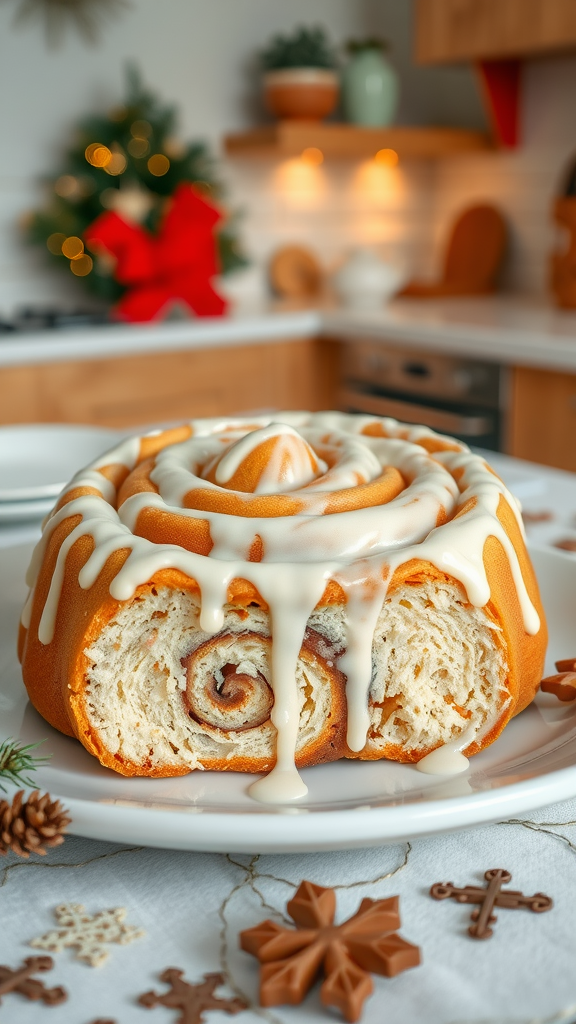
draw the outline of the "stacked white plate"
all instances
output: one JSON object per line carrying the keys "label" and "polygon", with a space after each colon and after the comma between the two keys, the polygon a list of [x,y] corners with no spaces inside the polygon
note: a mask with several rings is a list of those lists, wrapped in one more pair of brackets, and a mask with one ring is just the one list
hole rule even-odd
{"label": "stacked white plate", "polygon": [[118,432],[95,427],[70,425],[34,424],[0,427],[0,526],[39,521],[50,511],[63,487],[79,469],[114,445],[119,436]]}

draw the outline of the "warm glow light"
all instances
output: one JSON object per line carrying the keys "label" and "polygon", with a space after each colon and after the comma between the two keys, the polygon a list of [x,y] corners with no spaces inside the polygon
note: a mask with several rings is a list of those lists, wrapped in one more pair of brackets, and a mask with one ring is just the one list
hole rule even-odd
{"label": "warm glow light", "polygon": [[123,173],[127,165],[127,161],[123,152],[119,151],[115,151],[111,156],[109,161],[103,169],[110,175],[115,176]]}
{"label": "warm glow light", "polygon": [[100,194],[99,198],[102,206],[107,209],[114,209],[118,194],[118,188],[114,187],[110,187],[103,190]]}
{"label": "warm glow light", "polygon": [[170,160],[163,154],[154,154],[148,159],[147,166],[150,173],[155,176],[162,176],[166,174],[170,167]]}
{"label": "warm glow light", "polygon": [[399,158],[397,153],[392,149],[386,148],[378,151],[375,155],[376,162],[388,167],[394,167],[398,164]]}
{"label": "warm glow light", "polygon": [[78,257],[70,260],[70,269],[75,276],[87,276],[91,271],[93,267],[93,260],[88,254],[83,254]]}
{"label": "warm glow light", "polygon": [[77,236],[70,236],[63,241],[61,245],[61,251],[69,260],[75,260],[83,254],[84,250],[84,245],[82,240]]}
{"label": "warm glow light", "polygon": [[274,173],[274,184],[289,207],[299,210],[317,208],[327,190],[327,182],[323,168],[299,158],[295,158],[280,162],[276,167]]}
{"label": "warm glow light", "polygon": [[64,198],[70,197],[79,191],[79,184],[76,178],[71,175],[61,175],[54,184],[54,190],[56,194]]}
{"label": "warm glow light", "polygon": [[127,148],[131,156],[135,158],[143,158],[148,154],[150,147],[149,142],[143,138],[133,138],[128,143]]}
{"label": "warm glow light", "polygon": [[85,158],[92,166],[101,168],[106,167],[112,158],[112,154],[110,149],[100,143],[92,143],[85,149]]}
{"label": "warm glow light", "polygon": [[66,239],[66,234],[56,232],[50,235],[46,242],[47,247],[50,252],[55,255],[62,255],[62,246]]}
{"label": "warm glow light", "polygon": [[169,136],[164,139],[163,149],[168,157],[174,159],[182,159],[185,155],[186,151],[186,147],[183,141],[178,136]]}
{"label": "warm glow light", "polygon": [[307,147],[302,151],[301,158],[305,161],[313,165],[318,166],[324,162],[324,155],[320,149],[316,147]]}
{"label": "warm glow light", "polygon": [[148,121],[144,120],[135,120],[130,127],[130,132],[135,139],[148,139],[152,132],[152,127]]}

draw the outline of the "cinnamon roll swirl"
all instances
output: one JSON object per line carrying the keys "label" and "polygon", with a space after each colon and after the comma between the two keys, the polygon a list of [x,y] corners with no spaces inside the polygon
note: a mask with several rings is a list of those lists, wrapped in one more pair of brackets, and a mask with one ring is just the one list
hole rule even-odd
{"label": "cinnamon roll swirl", "polygon": [[175,776],[197,768],[271,773],[251,789],[262,800],[295,799],[306,791],[296,768],[344,757],[414,762],[462,737],[467,755],[486,747],[533,697],[542,675],[547,631],[516,502],[485,461],[457,441],[388,419],[340,413],[283,413],[274,418],[194,421],[177,429],[131,438],[78,474],[65,489],[47,524],[30,566],[30,593],[22,618],[20,649],[24,678],[32,703],[53,726],[77,738],[105,765],[125,775]]}

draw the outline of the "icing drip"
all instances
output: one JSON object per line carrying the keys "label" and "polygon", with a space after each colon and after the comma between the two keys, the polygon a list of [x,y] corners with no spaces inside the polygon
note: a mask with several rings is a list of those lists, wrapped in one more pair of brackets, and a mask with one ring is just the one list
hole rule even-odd
{"label": "icing drip", "polygon": [[441,746],[420,760],[416,765],[417,770],[425,774],[434,775],[452,775],[461,773],[469,768],[469,759],[461,752],[477,738],[477,731],[474,727],[470,727],[455,740]]}
{"label": "icing drip", "polygon": [[[354,752],[363,749],[369,724],[368,709],[374,628],[394,570],[413,559],[427,561],[462,584],[472,605],[483,607],[491,597],[483,559],[484,544],[490,535],[498,538],[508,558],[527,634],[537,634],[540,620],[529,598],[515,550],[496,514],[503,496],[524,532],[516,502],[483,460],[461,445],[458,450],[435,450],[433,457],[416,442],[439,438],[426,428],[402,426],[393,420],[338,413],[285,413],[280,424],[267,416],[248,421],[199,420],[191,422],[192,437],[159,450],[149,477],[160,492],[132,493],[116,511],[114,487],[99,470],[117,463],[131,470],[141,462],[141,439],[128,440],[77,475],[64,491],[86,486],[99,492],[76,497],[48,519],[30,566],[28,581],[32,588],[22,616],[23,625],[29,626],[35,583],[50,536],[60,523],[75,515],[81,519],[60,547],[38,630],[39,641],[48,645],[53,638],[68,551],[81,536],[91,536],[95,547],[79,574],[79,586],[89,590],[113,553],[126,548],[130,554],[109,585],[112,598],[125,602],[160,569],[177,569],[197,581],[201,595],[201,629],[213,635],[222,628],[229,584],[238,577],[252,583],[271,609],[273,722],[277,732],[277,763],[271,774],[251,785],[250,794],[263,802],[296,800],[307,793],[294,765],[300,711],[295,673],[306,624],[331,578],[345,590],[347,647],[338,664],[347,677],[348,743]],[[156,544],[136,534],[141,514],[149,508],[208,523],[212,547],[208,557],[173,544]],[[274,448],[250,492],[230,489],[230,483],[267,442]],[[296,513],[269,516],[250,514],[257,494],[296,501]],[[425,758],[418,767],[462,763],[461,749],[472,741],[461,738]],[[383,504],[377,489],[391,467],[405,486]],[[215,510],[228,494],[247,512],[237,515]],[[211,510],[187,507],[191,495],[210,492]],[[365,505],[347,507],[348,496],[365,487]],[[261,538],[262,561],[248,561],[255,536]]]}
{"label": "icing drip", "polygon": [[337,573],[336,578],[345,591],[347,601],[345,609],[346,651],[338,660],[338,667],[347,677],[346,692],[348,712],[347,743],[352,751],[361,751],[365,744],[370,722],[368,706],[368,698],[372,674],[372,643],[376,624],[386,592],[386,584],[382,574],[375,578],[369,562],[365,562],[364,574],[361,565],[356,564],[347,571]]}

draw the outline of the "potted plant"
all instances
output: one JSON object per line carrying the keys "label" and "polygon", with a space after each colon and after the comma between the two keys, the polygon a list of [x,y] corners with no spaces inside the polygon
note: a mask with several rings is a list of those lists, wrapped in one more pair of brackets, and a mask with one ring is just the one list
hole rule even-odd
{"label": "potted plant", "polygon": [[336,69],[336,60],[323,29],[299,27],[291,36],[276,35],[260,56],[263,69],[264,98],[268,111],[283,119],[320,120],[332,112],[338,100],[339,81]]}
{"label": "potted plant", "polygon": [[398,75],[385,56],[387,44],[383,39],[373,37],[362,40],[351,40],[346,44],[350,59],[342,74],[342,93],[344,112],[347,120],[356,124],[368,126],[387,126],[393,122],[398,102]]}

